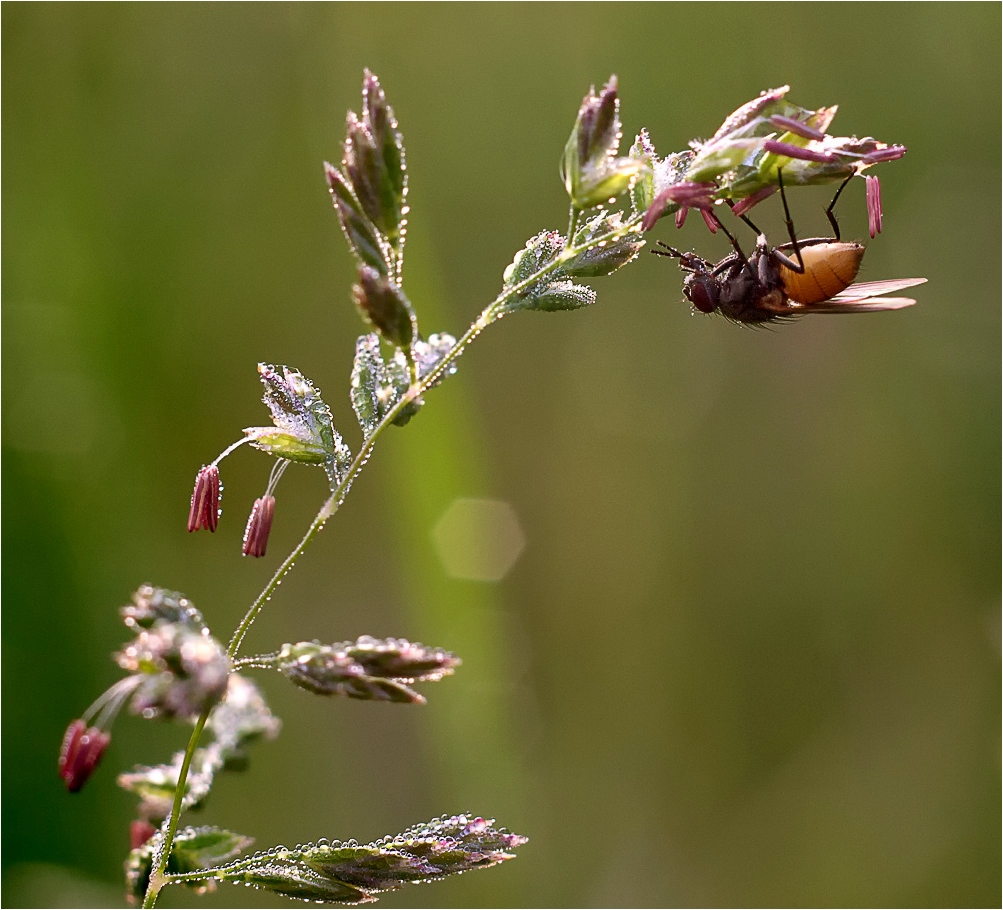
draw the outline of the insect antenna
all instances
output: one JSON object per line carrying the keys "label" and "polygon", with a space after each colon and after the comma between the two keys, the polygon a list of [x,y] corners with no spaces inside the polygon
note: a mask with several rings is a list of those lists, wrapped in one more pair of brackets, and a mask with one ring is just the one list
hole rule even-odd
{"label": "insect antenna", "polygon": [[680,259],[684,258],[684,254],[679,251],[675,248],[667,244],[660,239],[655,242],[664,249],[661,250],[652,248],[650,252],[657,255]]}

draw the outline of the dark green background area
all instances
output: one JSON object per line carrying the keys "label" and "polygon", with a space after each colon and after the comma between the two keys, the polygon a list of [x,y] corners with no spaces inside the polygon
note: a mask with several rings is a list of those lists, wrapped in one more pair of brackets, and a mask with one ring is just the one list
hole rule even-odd
{"label": "dark green background area", "polygon": [[[914,309],[857,318],[813,319],[759,333],[688,313],[677,267],[650,255],[596,286],[600,303],[585,312],[512,316],[482,336],[409,427],[388,433],[342,510],[279,591],[246,642],[251,652],[302,639],[397,635],[456,650],[465,660],[455,677],[425,688],[425,708],[322,700],[267,675],[259,680],[285,728],[277,741],[256,746],[248,773],[222,777],[198,820],[253,835],[259,847],[327,838],[370,840],[448,811],[488,814],[532,839],[512,864],[386,897],[384,906],[1000,905],[1000,8],[996,5],[624,5],[3,5],[3,904],[12,907],[117,903],[133,799],[115,787],[115,773],[182,748],[187,731],[122,716],[101,769],[78,796],[67,796],[54,768],[62,729],[120,674],[109,656],[127,637],[115,611],[143,581],[186,591],[224,640],[324,498],[322,472],[294,467],[281,483],[268,557],[241,559],[243,521],[269,470],[268,458],[244,449],[223,463],[224,515],[216,535],[184,533],[192,479],[199,466],[264,418],[255,363],[290,363],[320,385],[349,444],[360,443],[346,392],[358,322],[348,291],[355,271],[328,199],[320,163],[339,156],[345,110],[358,107],[363,67],[379,74],[404,132],[411,183],[405,286],[425,330],[459,334],[498,290],[503,269],[531,234],[568,223],[557,163],[584,91],[618,73],[626,140],[645,125],[662,154],[712,133],[726,114],[764,89],[787,83],[798,105],[841,105],[833,130],[907,144],[905,159],[881,166],[886,232],[869,244],[863,278],[927,276]],[[456,496],[502,499],[517,513],[528,545],[511,572],[495,585],[448,578],[430,533]],[[288,906],[285,901],[226,886],[203,900],[174,888],[161,906]],[[715,259],[729,250],[694,218],[678,233],[666,219],[653,235]],[[823,232],[827,187],[790,194],[802,236]],[[854,181],[839,204],[844,237],[866,236],[863,181]],[[771,236],[783,237],[776,198],[756,211]]]}

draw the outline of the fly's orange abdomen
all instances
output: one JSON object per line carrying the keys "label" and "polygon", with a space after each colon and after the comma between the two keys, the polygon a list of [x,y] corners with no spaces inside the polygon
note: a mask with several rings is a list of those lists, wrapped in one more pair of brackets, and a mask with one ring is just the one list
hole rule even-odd
{"label": "fly's orange abdomen", "polygon": [[[828,299],[844,290],[852,283],[858,272],[865,248],[861,243],[836,241],[802,246],[800,250],[804,264],[804,274],[799,274],[781,263],[777,265],[785,293],[793,301],[804,304],[815,304]],[[794,258],[784,245],[787,255]]]}

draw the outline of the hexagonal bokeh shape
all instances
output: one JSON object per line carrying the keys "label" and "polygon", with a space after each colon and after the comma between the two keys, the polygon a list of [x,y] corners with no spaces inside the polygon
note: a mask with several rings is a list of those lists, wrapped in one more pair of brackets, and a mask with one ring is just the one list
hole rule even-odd
{"label": "hexagonal bokeh shape", "polygon": [[457,579],[481,581],[499,581],[510,571],[525,545],[525,538],[514,510],[508,502],[474,498],[457,498],[448,507],[433,529],[432,534],[434,544],[446,573]]}

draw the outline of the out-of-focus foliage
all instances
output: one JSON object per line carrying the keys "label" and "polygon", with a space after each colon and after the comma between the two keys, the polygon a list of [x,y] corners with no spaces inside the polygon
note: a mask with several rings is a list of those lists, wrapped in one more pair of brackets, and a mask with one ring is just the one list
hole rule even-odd
{"label": "out-of-focus foliage", "polygon": [[[340,160],[346,110],[357,107],[362,68],[378,72],[408,141],[407,291],[425,326],[458,334],[498,290],[500,273],[535,230],[567,224],[567,196],[557,169],[583,87],[617,73],[626,146],[643,126],[662,155],[712,135],[726,114],[767,87],[788,84],[799,105],[839,104],[838,133],[885,137],[910,148],[903,160],[881,167],[884,227],[864,258],[864,279],[927,276],[911,310],[755,333],[689,315],[676,266],[652,256],[603,282],[598,304],[576,312],[503,320],[463,358],[463,367],[376,456],[346,505],[249,635],[249,652],[284,642],[395,635],[437,644],[463,657],[463,674],[420,709],[311,698],[274,675],[257,679],[285,734],[259,746],[243,779],[222,778],[212,796],[213,821],[265,844],[378,835],[452,806],[484,806],[532,841],[517,864],[381,899],[384,905],[999,904],[999,329],[999,133],[1000,11],[992,5],[870,7],[860,20],[820,6],[720,7],[717,20],[679,4],[617,7],[644,28],[611,29],[606,6],[541,5],[528,29],[522,7],[337,6],[5,5],[2,11],[4,152],[3,191],[4,771],[4,899],[12,905],[79,906],[94,881],[119,886],[133,796],[118,790],[109,770],[156,763],[185,745],[177,730],[121,717],[99,774],[68,798],[52,759],[68,719],[117,677],[107,655],[122,642],[114,605],[148,577],[179,587],[205,608],[213,630],[230,629],[310,520],[329,487],[321,472],[289,471],[265,559],[241,559],[242,518],[265,486],[270,461],[243,448],[226,462],[224,517],[215,535],[184,533],[193,476],[205,459],[263,419],[253,365],[292,363],[320,387],[348,446],[360,449],[348,384],[360,324],[349,292],[358,275],[331,204],[321,162]],[[484,495],[510,503],[528,540],[520,562],[495,585],[452,579],[440,564],[430,532],[455,498]],[[680,232],[665,217],[651,234],[716,261],[730,249],[692,216]],[[790,192],[799,234],[822,235],[831,186]],[[171,904],[288,906],[284,899],[223,887],[205,898],[167,891]],[[836,207],[845,238],[865,237],[864,182],[853,181]],[[771,237],[785,238],[778,198],[752,212]],[[711,38],[718,28],[741,39],[741,55],[723,56]]]}

